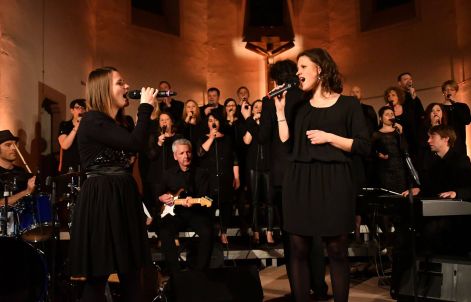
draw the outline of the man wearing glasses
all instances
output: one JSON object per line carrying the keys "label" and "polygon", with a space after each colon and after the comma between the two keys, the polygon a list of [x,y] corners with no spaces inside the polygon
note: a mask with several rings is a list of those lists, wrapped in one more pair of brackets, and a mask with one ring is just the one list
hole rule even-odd
{"label": "man wearing glasses", "polygon": [[61,147],[60,156],[60,161],[58,169],[59,173],[62,174],[69,172],[69,168],[71,167],[73,171],[79,171],[80,161],[78,150],[78,146],[76,136],[80,123],[81,115],[85,112],[86,106],[84,99],[76,99],[70,102],[70,111],[72,115],[72,119],[70,120],[61,122],[59,127],[59,131],[58,140]]}

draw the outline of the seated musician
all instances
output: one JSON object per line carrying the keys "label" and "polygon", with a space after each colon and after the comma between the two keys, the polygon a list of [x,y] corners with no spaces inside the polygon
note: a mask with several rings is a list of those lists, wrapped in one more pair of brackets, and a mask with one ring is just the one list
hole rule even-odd
{"label": "seated musician", "polygon": [[30,175],[21,167],[14,165],[14,163],[17,158],[16,144],[18,141],[18,137],[16,137],[8,130],[1,130],[0,133],[0,189],[2,193],[0,200],[0,206],[4,206],[5,202],[3,194],[6,185],[13,185],[13,181],[16,180],[16,188],[10,188],[14,194],[8,198],[8,205],[13,205],[16,203],[22,198],[29,195],[34,191],[35,185],[35,176],[30,177]]}
{"label": "seated musician", "polygon": [[199,169],[192,166],[192,149],[191,142],[185,139],[178,139],[171,145],[175,160],[178,162],[178,166],[167,169],[162,175],[162,180],[156,191],[157,192],[159,201],[167,206],[173,205],[175,200],[174,195],[178,192],[184,192],[186,196],[183,200],[183,206],[175,206],[174,215],[169,214],[162,217],[159,226],[159,236],[161,240],[161,244],[169,272],[172,275],[180,270],[177,247],[176,248],[175,239],[179,231],[189,227],[198,234],[197,247],[197,253],[193,269],[198,270],[208,268],[212,247],[212,228],[210,212],[208,209],[196,204],[191,205],[191,198],[203,197],[208,194],[208,177]]}
{"label": "seated musician", "polygon": [[[471,200],[471,164],[469,159],[466,155],[456,151],[453,147],[456,140],[456,135],[454,130],[450,126],[440,125],[432,127],[429,131],[429,136],[428,143],[433,154],[425,158],[422,174],[422,190],[421,195],[426,198],[443,198],[452,199]],[[464,230],[469,228],[469,217],[451,216],[431,217],[424,219],[422,226],[421,244],[424,252],[461,254],[469,248],[469,243],[462,241],[468,234]]]}
{"label": "seated musician", "polygon": [[423,197],[430,198],[445,198],[471,200],[471,163],[468,157],[457,152],[452,148],[456,140],[456,136],[455,132],[450,126],[442,125],[437,125],[430,128],[428,143],[432,152],[424,160],[424,164],[420,174],[422,186],[421,189],[413,188],[413,195],[419,194]]}

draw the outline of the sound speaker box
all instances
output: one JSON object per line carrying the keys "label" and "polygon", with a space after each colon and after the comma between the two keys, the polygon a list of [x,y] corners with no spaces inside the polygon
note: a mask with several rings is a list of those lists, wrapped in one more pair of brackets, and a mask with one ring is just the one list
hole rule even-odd
{"label": "sound speaker box", "polygon": [[222,268],[211,269],[204,271],[185,271],[177,273],[170,281],[170,293],[168,297],[170,301],[181,302],[203,301],[208,302],[259,302],[263,301],[263,291],[261,285],[258,271],[255,266],[244,266],[246,267]]}

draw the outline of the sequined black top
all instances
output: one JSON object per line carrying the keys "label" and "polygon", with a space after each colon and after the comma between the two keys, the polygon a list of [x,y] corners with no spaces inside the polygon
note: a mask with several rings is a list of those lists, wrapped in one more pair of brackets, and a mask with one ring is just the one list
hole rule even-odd
{"label": "sequined black top", "polygon": [[131,132],[122,127],[113,119],[104,113],[96,111],[90,111],[85,114],[81,121],[81,125],[78,131],[78,141],[81,164],[85,171],[94,170],[98,167],[120,167],[126,169],[130,167],[130,155],[143,149],[146,145],[148,132],[147,126],[153,107],[148,104],[141,104],[138,109],[138,119],[135,129]]}

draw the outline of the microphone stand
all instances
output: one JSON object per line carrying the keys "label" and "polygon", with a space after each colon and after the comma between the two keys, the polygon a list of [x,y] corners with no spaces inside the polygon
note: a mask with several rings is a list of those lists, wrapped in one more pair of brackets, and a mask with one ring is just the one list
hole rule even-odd
{"label": "microphone stand", "polygon": [[3,236],[7,236],[8,216],[8,197],[12,195],[10,193],[10,189],[6,183],[4,185],[4,191],[3,195],[4,199],[4,204],[2,212],[3,212],[3,216],[1,217],[2,235]]}
{"label": "microphone stand", "polygon": [[[400,152],[402,153],[403,161],[407,175],[406,176],[408,187],[408,207],[409,213],[408,232],[409,232],[412,256],[412,271],[413,293],[413,301],[416,302],[418,301],[417,290],[417,264],[416,241],[416,229],[414,207],[414,198],[412,190],[413,186],[413,182],[420,186],[420,180],[417,172],[413,165],[407,149],[404,145],[401,133],[400,134],[397,128],[396,129],[398,136],[398,144]],[[397,289],[399,295],[399,286]],[[400,286],[400,280],[399,283]]]}

